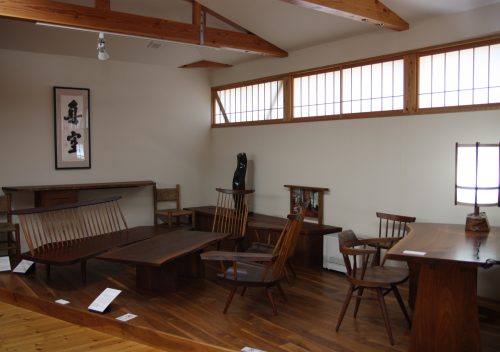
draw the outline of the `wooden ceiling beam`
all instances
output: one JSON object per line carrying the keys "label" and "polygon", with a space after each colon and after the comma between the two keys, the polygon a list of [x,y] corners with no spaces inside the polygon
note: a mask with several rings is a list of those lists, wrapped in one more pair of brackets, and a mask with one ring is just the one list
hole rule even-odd
{"label": "wooden ceiling beam", "polygon": [[281,0],[289,3],[314,10],[332,14],[354,20],[364,22],[368,22],[377,25],[386,27],[395,30],[400,31],[409,29],[409,24],[381,2],[377,0]]}
{"label": "wooden ceiling beam", "polygon": [[[128,35],[198,45],[227,49],[278,57],[284,57],[289,56],[287,52],[253,34],[212,28],[206,28],[204,32],[204,39],[202,44],[199,24],[177,22],[168,20],[125,13],[46,0],[0,0],[0,17],[44,23]],[[96,0],[96,6],[105,5],[105,1]]]}

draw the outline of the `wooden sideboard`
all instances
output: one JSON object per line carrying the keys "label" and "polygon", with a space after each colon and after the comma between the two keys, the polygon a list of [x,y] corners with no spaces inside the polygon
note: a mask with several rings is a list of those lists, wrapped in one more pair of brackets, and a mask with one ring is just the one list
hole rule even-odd
{"label": "wooden sideboard", "polygon": [[[326,225],[319,225],[315,223],[304,222],[296,247],[293,263],[301,266],[321,268],[323,261],[323,235],[334,233],[342,231],[342,227]],[[255,234],[256,230],[272,232],[276,239],[286,223],[286,219],[278,217],[255,213],[248,214],[247,230],[243,244],[246,249],[256,238]],[[188,208],[195,210],[195,228],[198,230],[211,231],[215,212],[215,206],[203,206],[199,207]]]}
{"label": "wooden sideboard", "polygon": [[157,183],[148,180],[148,181],[113,182],[99,183],[75,184],[49,185],[21,186],[6,186],[1,188],[5,192],[34,192],[34,197],[35,207],[46,207],[78,202],[78,194],[80,190],[116,189],[121,188],[129,188],[153,186],[153,191]]}

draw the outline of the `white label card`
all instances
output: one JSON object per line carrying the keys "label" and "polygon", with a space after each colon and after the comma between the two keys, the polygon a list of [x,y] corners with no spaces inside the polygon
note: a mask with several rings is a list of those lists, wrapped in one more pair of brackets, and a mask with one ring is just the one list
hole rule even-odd
{"label": "white label card", "polygon": [[0,271],[10,271],[11,269],[10,260],[8,256],[2,256],[4,257],[0,257]]}
{"label": "white label card", "polygon": [[88,309],[94,311],[102,313],[122,291],[120,290],[109,288],[107,288],[89,305]]}
{"label": "white label card", "polygon": [[128,314],[125,314],[116,318],[116,319],[124,322],[128,321],[137,317],[137,315],[130,313],[126,313]]}
{"label": "white label card", "polygon": [[69,304],[70,302],[66,300],[62,299],[59,299],[55,301],[57,303],[63,305]]}
{"label": "white label card", "polygon": [[426,254],[426,252],[415,251],[409,250],[404,250],[403,253],[406,254],[422,256],[425,256]]}
{"label": "white label card", "polygon": [[18,273],[23,273],[23,274],[27,272],[29,268],[33,265],[33,262],[28,260],[24,260],[24,259],[14,268],[13,272]]}
{"label": "white label card", "polygon": [[241,352],[265,352],[265,351],[258,349],[249,347],[245,347],[241,349]]}

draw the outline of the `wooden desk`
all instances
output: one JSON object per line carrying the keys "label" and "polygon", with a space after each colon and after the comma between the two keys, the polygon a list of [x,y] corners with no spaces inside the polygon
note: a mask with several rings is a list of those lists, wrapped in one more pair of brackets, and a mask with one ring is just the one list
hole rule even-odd
{"label": "wooden desk", "polygon": [[[334,233],[342,231],[342,227],[326,225],[319,225],[315,223],[304,222],[297,244],[293,261],[295,264],[308,267],[313,267],[322,268],[323,260],[323,235]],[[274,232],[282,230],[286,223],[286,219],[278,217],[255,213],[248,214],[247,231],[243,245],[246,249],[255,239],[255,229],[265,230],[267,225],[268,231]],[[212,229],[213,219],[215,212],[215,206],[204,206],[200,207],[189,208],[195,210],[195,228],[198,230],[210,231]]]}
{"label": "wooden desk", "polygon": [[[447,351],[480,352],[481,346],[477,300],[477,268],[484,264],[487,259],[500,259],[500,227],[492,228],[489,234],[480,234],[466,233],[463,225],[432,224],[417,223],[409,225],[410,231],[408,235],[388,251],[387,258],[406,261],[410,264],[419,266],[418,284],[409,351],[420,352]],[[407,250],[425,252],[425,255],[414,255],[403,252]]]}
{"label": "wooden desk", "polygon": [[198,263],[200,262],[199,253],[202,249],[223,239],[229,235],[225,234],[201,231],[192,231],[183,229],[179,230],[171,231],[167,228],[164,233],[131,245],[111,250],[95,258],[135,265],[136,267],[136,285],[138,289],[165,291],[176,291],[178,284],[178,280],[181,274],[192,275],[189,264],[185,266],[183,261],[191,259]]}

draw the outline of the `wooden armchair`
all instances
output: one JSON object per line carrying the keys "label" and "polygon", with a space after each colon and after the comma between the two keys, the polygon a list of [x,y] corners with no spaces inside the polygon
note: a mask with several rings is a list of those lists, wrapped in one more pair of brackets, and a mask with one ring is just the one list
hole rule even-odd
{"label": "wooden armchair", "polygon": [[5,251],[11,259],[11,264],[15,264],[12,260],[13,257],[16,257],[16,261],[20,253],[20,241],[16,227],[12,222],[11,205],[11,199],[9,194],[0,196],[0,236],[3,236],[0,240],[0,251]]}
{"label": "wooden armchair", "polygon": [[[172,227],[173,219],[174,217],[177,221],[181,217],[186,216],[190,217],[191,222],[194,227],[195,220],[195,214],[193,210],[182,210],[180,203],[180,186],[178,183],[175,188],[155,188],[155,200],[154,204],[155,208],[155,225],[159,224],[158,223],[158,218],[167,222],[169,227]],[[158,209],[158,203],[165,203],[163,202],[175,203],[175,208]]]}
{"label": "wooden armchair", "polygon": [[[378,238],[392,238],[396,241],[390,241],[382,243],[378,245],[378,250],[373,261],[379,265],[382,250],[386,251],[394,245],[397,241],[405,236],[408,231],[407,223],[413,223],[416,221],[416,217],[377,212],[376,215],[379,220],[379,227]],[[382,261],[382,266],[385,262],[385,254]]]}
{"label": "wooden armchair", "polygon": [[359,240],[352,230],[347,230],[339,234],[339,247],[342,254],[347,271],[346,277],[350,284],[347,294],[340,313],[336,327],[336,331],[338,332],[343,319],[352,297],[356,297],[356,303],[354,311],[354,317],[356,317],[358,312],[359,306],[362,298],[369,298],[363,295],[364,290],[368,289],[376,292],[378,301],[381,308],[385,325],[391,345],[393,345],[394,341],[384,297],[389,292],[393,292],[409,325],[411,325],[410,319],[396,285],[403,283],[408,279],[409,273],[407,268],[376,266],[371,265],[370,257],[376,254],[377,249],[365,247],[382,244],[389,243],[395,240],[394,238],[378,238]]}
{"label": "wooden armchair", "polygon": [[[223,312],[226,313],[238,287],[243,287],[242,296],[245,294],[247,287],[264,287],[266,292],[267,297],[271,304],[273,309],[273,313],[278,314],[271,290],[272,287],[277,287],[285,302],[287,301],[285,294],[280,284],[284,276],[285,265],[298,235],[304,218],[300,215],[289,215],[287,224],[283,235],[280,239],[281,243],[275,247],[280,249],[273,253],[227,252],[219,251],[212,251],[201,254],[201,260],[220,261],[221,272],[218,274],[218,278],[231,286],[231,289]],[[231,262],[231,264],[227,269],[224,262]]]}
{"label": "wooden armchair", "polygon": [[212,228],[212,232],[229,233],[230,235],[227,239],[235,242],[235,250],[240,249],[242,241],[245,235],[246,231],[248,212],[248,196],[254,192],[254,190],[239,190],[216,188],[218,193],[213,225]]}

